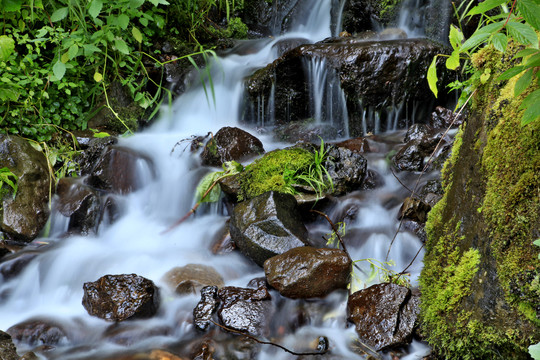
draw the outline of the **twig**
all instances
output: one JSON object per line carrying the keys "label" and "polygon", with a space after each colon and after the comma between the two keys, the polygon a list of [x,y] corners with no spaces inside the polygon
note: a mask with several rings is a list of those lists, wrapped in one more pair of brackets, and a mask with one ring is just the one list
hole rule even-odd
{"label": "twig", "polygon": [[309,352],[301,353],[290,350],[283,346],[273,342],[265,341],[260,340],[255,337],[238,330],[230,328],[226,326],[221,325],[217,323],[212,320],[209,321],[219,327],[227,331],[241,335],[246,337],[258,343],[263,344],[275,346],[293,355],[298,356],[313,356],[325,354],[329,350],[326,348],[319,352]]}
{"label": "twig", "polygon": [[350,259],[351,257],[348,251],[342,238],[339,233],[338,229],[335,226],[335,225],[328,216],[324,213],[317,210],[312,209],[309,211],[317,214],[325,218],[328,222],[343,248],[343,249],[347,254]]}
{"label": "twig", "polygon": [[390,169],[392,174],[401,185],[410,192],[413,193],[415,192],[412,190],[400,180],[394,172],[392,168]]}
{"label": "twig", "polygon": [[396,280],[400,278],[402,274],[403,276],[409,268],[414,262],[420,253],[423,248],[424,248],[425,244],[424,242],[414,257],[411,261],[406,268],[399,273],[398,272],[398,276]]}
{"label": "twig", "polygon": [[[430,165],[443,140],[446,136],[463,110],[477,90],[476,88],[469,96],[466,101],[452,120],[452,121],[437,144],[430,156],[424,167],[416,180],[415,185],[411,193],[411,197],[414,197],[419,184],[420,180]],[[404,217],[402,217],[399,223],[398,228],[395,233],[392,239],[387,252],[385,259],[385,261],[388,261],[389,254],[397,236],[400,230],[404,220]]]}

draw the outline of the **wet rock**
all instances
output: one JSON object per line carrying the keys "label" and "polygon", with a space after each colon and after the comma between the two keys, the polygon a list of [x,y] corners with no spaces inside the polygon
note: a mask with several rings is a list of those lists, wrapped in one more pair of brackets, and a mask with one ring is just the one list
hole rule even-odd
{"label": "wet rock", "polygon": [[349,282],[352,264],[351,260],[344,251],[336,249],[318,249],[309,246],[292,249],[283,254],[275,256],[265,261],[264,266],[267,281],[273,287],[279,291],[281,295],[291,298],[304,298],[323,297],[337,289],[345,289]]}
{"label": "wet rock", "polygon": [[239,331],[246,332],[252,335],[264,335],[267,330],[268,321],[272,311],[271,297],[265,286],[257,289],[252,289],[233,287],[225,287],[219,290],[218,295],[221,302],[218,311],[218,316],[222,324]]}
{"label": "wet rock", "polygon": [[423,201],[416,198],[407,197],[404,201],[398,213],[398,219],[407,219],[416,221],[420,223],[425,223],[427,219],[427,215],[431,208],[428,204],[424,203]]}
{"label": "wet rock", "polygon": [[159,304],[159,299],[158,290],[152,281],[133,274],[127,275],[106,275],[94,282],[83,283],[84,295],[82,303],[89,314],[110,321],[122,321],[133,318],[145,318],[152,317],[157,311]]}
{"label": "wet rock", "polygon": [[279,34],[286,30],[289,30],[291,26],[291,20],[297,17],[302,10],[302,1],[294,0],[276,0],[271,2],[265,1],[250,1],[245,3],[242,19],[244,23],[248,26],[251,37],[262,37]]}
{"label": "wet rock", "polygon": [[17,355],[16,349],[13,343],[10,335],[0,330],[0,359],[5,360],[18,360],[19,358],[18,353]]}
{"label": "wet rock", "polygon": [[36,238],[48,219],[49,213],[48,207],[50,184],[48,165],[44,154],[36,150],[25,140],[19,137],[0,134],[0,168],[6,167],[18,177],[17,183],[18,187],[17,193],[14,199],[11,192],[0,197],[0,230],[7,236],[14,239],[28,242]]}
{"label": "wet rock", "polygon": [[191,294],[189,293],[197,294],[204,286],[213,286],[222,287],[224,283],[223,279],[219,273],[212,267],[199,264],[189,264],[182,267],[176,267],[170,270],[164,275],[164,279],[167,284],[179,294]]}
{"label": "wet rock", "polygon": [[449,143],[446,138],[442,140],[441,144],[437,149],[437,147],[444,133],[440,132],[431,133],[423,127],[414,127],[418,130],[416,133],[411,131],[410,137],[412,139],[404,145],[393,157],[393,161],[398,170],[404,171],[422,171],[425,165],[432,154],[434,155],[431,161],[434,162],[444,154]]}
{"label": "wet rock", "polygon": [[405,143],[407,143],[414,140],[422,140],[431,136],[432,136],[434,132],[432,127],[428,125],[424,124],[412,124],[414,125],[410,126],[406,133],[404,140]]}
{"label": "wet rock", "polygon": [[441,199],[444,193],[441,182],[438,178],[437,180],[431,180],[427,182],[421,190],[419,195],[423,202],[427,204],[432,207]]}
{"label": "wet rock", "polygon": [[356,33],[372,29],[374,23],[377,23],[379,19],[377,1],[369,0],[350,0],[345,3],[342,16],[342,28],[348,32],[352,33]]}
{"label": "wet rock", "polygon": [[207,142],[201,155],[203,165],[220,167],[225,162],[233,160],[240,162],[248,158],[263,154],[264,150],[263,145],[259,139],[245,131],[235,127],[223,127]]}
{"label": "wet rock", "polygon": [[62,326],[50,320],[32,319],[15,325],[9,328],[7,331],[16,343],[23,343],[30,346],[47,345],[54,345],[68,341],[68,334]]}
{"label": "wet rock", "polygon": [[324,164],[328,172],[332,179],[334,189],[332,191],[332,195],[341,195],[361,188],[366,175],[367,161],[361,154],[344,147],[338,147],[332,146],[327,153],[327,159]]}
{"label": "wet rock", "polygon": [[201,299],[194,309],[193,311],[194,323],[197,329],[204,331],[209,327],[211,318],[213,314],[216,310],[219,303],[218,295],[218,290],[217,286],[208,286],[201,289]]}
{"label": "wet rock", "polygon": [[38,256],[38,252],[20,252],[9,257],[3,260],[0,264],[0,273],[4,281],[6,281],[15,277],[23,271],[26,267],[34,258]]}
{"label": "wet rock", "polygon": [[298,213],[296,201],[292,195],[273,192],[268,192],[252,199],[238,204],[235,208],[231,218],[230,227],[231,237],[241,252],[262,267],[265,260],[271,257],[285,252],[293,248],[307,245],[307,231]]}
{"label": "wet rock", "polygon": [[101,157],[96,162],[87,180],[87,184],[98,189],[110,191],[114,193],[126,194],[139,189],[143,185],[140,180],[137,172],[142,166],[149,174],[153,175],[153,164],[151,159],[130,149],[116,146],[108,146],[105,150]]}
{"label": "wet rock", "polygon": [[368,169],[366,173],[366,176],[362,185],[362,190],[370,190],[382,187],[385,183],[385,181],[382,175],[375,171],[370,169]]}
{"label": "wet rock", "polygon": [[369,143],[367,139],[363,137],[357,137],[359,138],[354,138],[343,141],[336,144],[335,145],[336,147],[345,148],[354,152],[361,153],[371,152],[370,151]]}
{"label": "wet rock", "polygon": [[306,39],[302,38],[288,38],[280,40],[274,44],[272,48],[276,50],[279,57],[280,56],[281,56],[287,52],[301,45],[310,43],[310,41]]}
{"label": "wet rock", "polygon": [[463,122],[463,116],[456,117],[452,110],[439,106],[437,106],[431,116],[430,123],[433,128],[440,129],[447,129],[449,126],[456,127],[460,126]]}
{"label": "wet rock", "polygon": [[402,228],[409,231],[413,233],[424,243],[427,241],[427,235],[425,229],[425,223],[421,223],[417,221],[413,220],[405,219],[402,223]]}
{"label": "wet rock", "polygon": [[335,126],[328,124],[316,124],[309,120],[307,121],[302,121],[281,125],[274,128],[274,138],[276,141],[293,143],[300,142],[316,143],[321,139],[334,139],[338,137],[338,131]]}
{"label": "wet rock", "polygon": [[100,198],[96,191],[83,183],[79,179],[73,178],[61,178],[57,185],[57,191],[58,199],[55,203],[55,208],[64,216],[70,218],[68,228],[68,232],[82,234],[88,234],[96,231],[99,220],[101,211]]}
{"label": "wet rock", "polygon": [[131,323],[123,323],[115,323],[106,330],[103,335],[108,341],[125,346],[131,346],[152,337],[161,336],[172,336],[172,329],[166,326],[158,326],[146,327]]}
{"label": "wet rock", "polygon": [[355,324],[357,333],[362,341],[377,351],[406,344],[411,340],[419,310],[419,298],[411,293],[408,288],[389,283],[374,285],[366,289],[358,291],[350,296],[347,304],[348,320]]}
{"label": "wet rock", "polygon": [[102,138],[91,138],[87,143],[87,148],[77,157],[74,160],[79,164],[80,168],[79,175],[81,176],[90,175],[95,165],[109,147],[118,143],[118,138],[112,136]]}
{"label": "wet rock", "polygon": [[194,360],[212,360],[215,358],[213,357],[215,350],[211,341],[204,341],[197,350],[192,356],[191,358]]}

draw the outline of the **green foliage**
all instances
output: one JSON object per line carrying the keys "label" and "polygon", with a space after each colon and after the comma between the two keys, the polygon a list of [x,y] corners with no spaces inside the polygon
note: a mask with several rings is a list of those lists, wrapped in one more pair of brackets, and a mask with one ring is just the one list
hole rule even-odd
{"label": "green foliage", "polygon": [[228,176],[236,175],[244,170],[243,166],[235,161],[230,161],[223,164],[223,171],[209,173],[202,178],[199,183],[196,189],[196,196],[197,202],[201,203],[210,202],[218,202],[221,192],[220,187],[216,186],[218,181]]}
{"label": "green foliage", "polygon": [[[538,239],[534,241],[533,244],[536,244],[534,245],[540,246],[540,239]],[[540,253],[538,256],[539,260],[540,258]]]}
{"label": "green foliage", "polygon": [[[450,56],[437,54],[428,70],[427,76],[429,87],[437,97],[437,76],[436,69],[437,57],[446,56],[446,68],[453,70],[459,69],[461,61],[465,60],[464,67],[465,71],[468,75],[468,79],[463,82],[458,81],[448,85],[453,90],[463,90],[457,106],[461,107],[478,83],[484,84],[491,76],[489,72],[479,73],[470,67],[468,61],[479,48],[487,44],[492,44],[499,51],[503,53],[507,51],[508,44],[512,41],[529,47],[516,55],[515,59],[521,59],[521,64],[511,68],[498,77],[497,81],[508,80],[517,76],[521,76],[515,88],[515,96],[521,95],[533,82],[539,84],[540,78],[536,70],[540,65],[540,50],[538,50],[538,40],[537,31],[540,31],[540,3],[536,0],[518,0],[514,1],[498,0],[486,0],[468,11],[465,16],[480,16],[479,27],[466,41],[461,30],[453,26],[450,30],[449,40],[453,50]],[[524,126],[540,118],[540,90],[536,90],[528,95],[523,102],[520,109],[524,111],[521,120],[521,125]],[[488,11],[492,11],[497,8],[501,10],[499,15],[493,16],[486,15]],[[517,2],[517,8],[513,7]]]}
{"label": "green foliage", "polygon": [[11,189],[13,194],[13,198],[15,198],[18,188],[17,182],[19,178],[6,167],[2,167],[4,168],[0,168],[0,200],[10,191],[4,185],[8,185]]}
{"label": "green foliage", "polygon": [[531,356],[534,360],[540,360],[540,343],[536,343],[538,344],[532,345],[529,348],[529,352]]}

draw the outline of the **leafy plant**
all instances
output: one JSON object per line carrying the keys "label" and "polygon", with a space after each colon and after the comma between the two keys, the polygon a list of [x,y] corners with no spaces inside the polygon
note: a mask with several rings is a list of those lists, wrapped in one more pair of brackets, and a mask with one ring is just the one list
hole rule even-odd
{"label": "leafy plant", "polygon": [[[499,81],[508,80],[516,76],[521,76],[516,83],[514,96],[517,96],[524,92],[533,81],[540,82],[540,77],[536,70],[540,65],[540,50],[538,50],[538,37],[536,31],[540,31],[540,3],[535,0],[486,0],[468,11],[466,17],[481,15],[478,28],[468,40],[464,39],[463,31],[451,25],[449,39],[453,50],[451,55],[440,55],[435,56],[428,70],[427,76],[430,89],[437,97],[437,79],[436,66],[438,57],[447,57],[445,64],[448,69],[455,70],[459,68],[463,60],[465,60],[465,67],[470,74],[470,78],[464,82],[455,82],[450,85],[451,89],[461,89],[462,93],[457,106],[462,106],[477,83],[485,83],[492,75],[488,70],[481,74],[473,72],[467,66],[467,62],[478,48],[486,44],[492,44],[499,51],[505,53],[510,40],[530,47],[517,53],[515,59],[522,59],[521,64],[513,67],[506,71],[495,80]],[[522,127],[540,118],[540,88],[527,95],[519,108],[525,110],[521,121]],[[494,16],[488,16],[487,12],[496,8],[501,8],[501,14]]]}
{"label": "leafy plant", "polygon": [[4,168],[0,168],[0,199],[10,191],[4,185],[10,186],[13,193],[13,198],[15,198],[18,188],[18,177],[13,173],[6,167],[2,167]]}
{"label": "leafy plant", "polygon": [[529,353],[534,360],[540,360],[540,343],[537,343],[537,344],[529,346],[528,350],[529,352]]}
{"label": "leafy plant", "polygon": [[221,192],[220,188],[215,185],[222,179],[228,176],[236,175],[244,170],[243,166],[239,163],[235,161],[230,161],[223,164],[223,171],[212,172],[203,177],[200,181],[196,189],[196,196],[197,202],[201,203],[210,202],[218,202]]}

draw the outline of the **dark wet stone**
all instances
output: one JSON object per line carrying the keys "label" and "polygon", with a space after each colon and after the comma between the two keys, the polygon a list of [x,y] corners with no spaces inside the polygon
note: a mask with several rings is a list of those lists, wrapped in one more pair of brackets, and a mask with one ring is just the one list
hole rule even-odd
{"label": "dark wet stone", "polygon": [[52,321],[35,319],[23,322],[10,327],[7,331],[16,343],[23,343],[31,346],[44,345],[54,345],[68,341],[68,334],[62,326]]}
{"label": "dark wet stone", "polygon": [[323,297],[337,289],[345,289],[349,282],[352,264],[351,260],[344,251],[336,249],[318,249],[309,246],[292,249],[283,254],[275,256],[265,261],[264,266],[267,282],[273,287],[279,291],[281,295],[291,298],[304,298]]}
{"label": "dark wet stone", "polygon": [[251,37],[264,37],[272,35],[276,35],[290,29],[291,25],[291,19],[297,18],[302,9],[302,1],[294,0],[276,0],[274,1],[249,1],[245,2],[242,17],[243,22],[248,26]]}
{"label": "dark wet stone", "polygon": [[277,52],[278,56],[281,56],[287,52],[301,45],[310,43],[310,41],[306,39],[300,38],[288,38],[280,40],[273,45],[273,50],[274,48]]}
{"label": "dark wet stone", "polygon": [[273,192],[268,192],[252,199],[238,204],[235,208],[231,218],[230,227],[231,237],[241,252],[262,267],[264,261],[271,257],[285,252],[293,248],[307,245],[307,230],[300,218],[297,209],[297,203],[292,195]]}
{"label": "dark wet stone", "polygon": [[424,243],[427,241],[427,235],[425,231],[425,224],[417,221],[405,219],[402,223],[402,228],[405,230],[411,231],[413,233]]}
{"label": "dark wet stone", "polygon": [[233,160],[240,162],[248,158],[263,154],[264,150],[263,145],[259,139],[245,131],[235,127],[223,127],[207,142],[201,155],[203,165],[220,167],[225,162]]}
{"label": "dark wet stone", "polygon": [[220,287],[224,285],[223,277],[212,267],[206,265],[196,264],[189,264],[182,267],[176,267],[170,270],[164,275],[164,279],[167,284],[179,294],[191,294],[189,293],[197,294],[204,286],[215,286]]}
{"label": "dark wet stone", "polygon": [[73,178],[61,178],[57,185],[57,191],[58,199],[55,203],[55,207],[62,215],[70,218],[68,228],[68,232],[74,233],[85,234],[95,232],[99,221],[101,211],[100,198],[96,191],[83,183],[79,179]]}
{"label": "dark wet stone", "polygon": [[354,152],[361,153],[371,152],[370,151],[369,143],[367,139],[363,137],[359,137],[357,138],[349,139],[335,144],[336,147],[339,147],[348,149]]}
{"label": "dark wet stone", "polygon": [[197,329],[204,331],[209,327],[211,318],[213,314],[216,310],[219,303],[218,295],[218,290],[217,286],[208,286],[201,289],[201,299],[194,309],[193,312],[194,319],[194,323]]}
{"label": "dark wet stone", "polygon": [[366,175],[367,161],[361,154],[344,147],[331,146],[327,153],[327,159],[324,164],[325,167],[332,179],[334,189],[331,191],[333,195],[341,195],[361,188]]}
{"label": "dark wet stone", "polygon": [[103,335],[108,341],[125,346],[131,346],[152,337],[161,336],[170,336],[173,332],[171,328],[164,326],[153,326],[149,328],[131,323],[116,323],[107,328]]}
{"label": "dark wet stone", "polygon": [[218,295],[221,301],[218,312],[218,316],[222,324],[236,330],[246,332],[252,335],[263,335],[267,332],[267,327],[272,310],[271,297],[266,287],[255,289],[232,287],[225,287],[219,290]]}
{"label": "dark wet stone", "polygon": [[366,173],[366,176],[362,185],[362,190],[370,190],[382,187],[385,183],[385,181],[382,175],[375,171],[370,169],[368,169]]}
{"label": "dark wet stone", "polygon": [[407,131],[404,140],[405,144],[413,140],[424,140],[422,139],[427,138],[430,136],[434,134],[433,128],[428,125],[424,124],[413,124]]}
{"label": "dark wet stone", "polygon": [[416,221],[420,223],[425,223],[427,219],[427,215],[431,208],[428,204],[425,203],[421,200],[415,198],[407,197],[404,201],[398,213],[398,219],[407,219]]}
{"label": "dark wet stone", "polygon": [[310,142],[315,143],[323,139],[334,139],[338,137],[338,131],[335,126],[328,124],[316,124],[310,120],[308,121],[300,121],[281,125],[274,128],[274,138],[276,141],[293,143],[300,142]]}
{"label": "dark wet stone", "polygon": [[355,324],[357,333],[362,341],[377,351],[406,344],[411,340],[419,310],[419,302],[418,297],[414,296],[408,288],[389,283],[374,285],[366,289],[358,291],[350,296],[347,304],[348,320]]}
{"label": "dark wet stone", "polygon": [[94,282],[83,283],[84,295],[82,303],[89,314],[106,320],[118,322],[134,318],[145,318],[152,317],[157,311],[159,304],[159,298],[158,289],[151,280],[133,274],[127,275],[106,275]]}
{"label": "dark wet stone", "polygon": [[0,330],[0,359],[5,360],[18,360],[19,358],[18,353],[17,355],[16,349],[13,343],[10,335]]}
{"label": "dark wet stone", "polygon": [[431,116],[430,123],[433,128],[438,129],[445,129],[451,126],[456,127],[460,126],[463,122],[463,115],[456,118],[456,114],[453,113],[452,110],[439,106],[437,106]]}
{"label": "dark wet stone", "polygon": [[379,21],[378,10],[378,2],[373,0],[350,0],[345,3],[342,16],[342,29],[352,33],[356,33],[372,29],[374,24]]}
{"label": "dark wet stone", "polygon": [[194,360],[214,360],[214,357],[213,357],[215,350],[213,346],[211,341],[204,341],[197,350],[192,356],[191,358]]}
{"label": "dark wet stone", "polygon": [[20,137],[0,134],[0,168],[6,167],[18,177],[17,184],[18,188],[15,199],[10,192],[0,197],[0,230],[10,238],[27,242],[35,239],[47,221],[49,214],[48,204],[49,200],[50,183],[49,170],[45,156],[42,152],[35,150],[28,141]]}
{"label": "dark wet stone", "polygon": [[444,191],[440,180],[429,180],[424,186],[421,191],[419,195],[423,202],[427,204],[432,207],[443,197]]}
{"label": "dark wet stone", "polygon": [[83,153],[74,159],[79,164],[80,168],[79,175],[83,176],[90,175],[95,165],[109,147],[118,143],[118,139],[113,136],[102,138],[91,138],[86,145],[88,147],[82,152]]}
{"label": "dark wet stone", "polygon": [[114,193],[126,194],[139,189],[143,185],[140,181],[137,172],[140,163],[144,164],[148,171],[153,174],[153,164],[151,159],[130,149],[116,146],[108,146],[105,150],[101,157],[97,161],[91,172],[91,174],[86,180],[89,185],[98,189],[110,191]]}
{"label": "dark wet stone", "polygon": [[[411,133],[410,137],[413,138],[403,146],[392,159],[397,169],[401,171],[422,171],[431,156],[433,153],[432,162],[437,162],[440,157],[444,155],[445,149],[448,144],[448,142],[446,138],[441,141],[443,134],[442,132],[428,132],[422,127],[415,127],[419,131],[415,133]],[[438,143],[441,142],[440,146],[437,148]]]}

